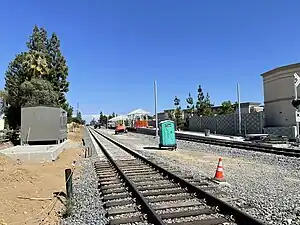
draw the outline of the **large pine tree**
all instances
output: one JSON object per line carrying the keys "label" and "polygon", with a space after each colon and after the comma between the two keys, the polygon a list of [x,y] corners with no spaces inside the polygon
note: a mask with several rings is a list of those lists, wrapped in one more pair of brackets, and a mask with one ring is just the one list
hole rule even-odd
{"label": "large pine tree", "polygon": [[197,113],[198,115],[209,116],[213,114],[212,109],[211,107],[213,106],[210,101],[210,97],[208,93],[207,93],[205,98],[204,95],[201,85],[199,85],[198,88],[197,102],[196,105]]}
{"label": "large pine tree", "polygon": [[36,26],[35,25],[33,29],[32,36],[31,34],[27,43],[26,42],[29,51],[36,51],[45,54],[45,56],[48,54],[47,49],[48,42],[47,31],[43,28],[39,28]]}
{"label": "large pine tree", "polygon": [[48,62],[50,71],[49,76],[50,81],[53,85],[54,90],[58,92],[58,104],[64,107],[64,103],[67,101],[65,95],[69,90],[68,88],[69,86],[69,82],[67,81],[68,73],[68,69],[65,58],[64,57],[61,52],[60,47],[60,41],[55,33],[53,33],[49,41],[47,46],[48,56]]}
{"label": "large pine tree", "polygon": [[56,34],[54,32],[49,40],[47,37],[47,32],[45,29],[35,26],[32,33],[27,43],[28,51],[18,54],[14,60],[9,65],[5,75],[5,90],[3,95],[8,106],[6,109],[6,117],[10,128],[15,129],[20,126],[21,120],[20,112],[22,106],[39,105],[57,105],[67,110],[68,118],[72,117],[73,108],[67,102],[65,95],[68,90],[69,83],[67,82],[68,70],[65,59],[60,50],[60,42]]}
{"label": "large pine tree", "polygon": [[196,104],[197,114],[200,115],[201,115],[202,111],[202,108],[204,100],[204,96],[203,91],[201,85],[199,85],[198,88],[197,92],[198,92],[197,96],[197,100]]}
{"label": "large pine tree", "polygon": [[194,103],[193,96],[192,98],[190,91],[187,99],[186,97],[187,107],[189,116],[190,115],[193,113],[194,109]]}

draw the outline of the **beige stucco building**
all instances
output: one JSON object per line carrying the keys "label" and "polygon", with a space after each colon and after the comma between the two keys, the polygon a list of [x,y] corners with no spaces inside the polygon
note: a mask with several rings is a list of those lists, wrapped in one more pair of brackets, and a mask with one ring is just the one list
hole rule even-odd
{"label": "beige stucco building", "polygon": [[[281,135],[286,135],[290,137],[295,137],[297,133],[296,130],[296,111],[291,102],[295,95],[294,92],[294,74],[296,73],[300,76],[300,63],[295,64],[291,64],[286,66],[279,67],[269,71],[262,74],[263,79],[264,95],[265,128],[265,132]],[[298,97],[300,91],[298,86]]]}

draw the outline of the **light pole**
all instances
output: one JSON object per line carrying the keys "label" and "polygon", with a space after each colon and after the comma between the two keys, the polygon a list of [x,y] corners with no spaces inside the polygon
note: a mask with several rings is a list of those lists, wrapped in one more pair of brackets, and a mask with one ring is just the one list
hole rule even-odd
{"label": "light pole", "polygon": [[157,106],[157,83],[158,82],[154,81],[154,91],[155,105],[155,118],[156,122],[155,120],[156,124],[156,137],[158,137],[158,121]]}
{"label": "light pole", "polygon": [[237,85],[237,91],[238,107],[238,124],[239,134],[243,133],[241,132],[242,128],[241,118],[241,114],[240,99],[240,87],[238,82]]}

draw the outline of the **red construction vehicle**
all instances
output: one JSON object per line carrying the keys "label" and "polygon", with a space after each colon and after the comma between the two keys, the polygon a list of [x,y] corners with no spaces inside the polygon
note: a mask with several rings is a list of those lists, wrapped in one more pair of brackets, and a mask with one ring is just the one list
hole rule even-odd
{"label": "red construction vehicle", "polygon": [[127,133],[127,130],[124,124],[120,124],[116,126],[115,130],[115,134],[122,133]]}

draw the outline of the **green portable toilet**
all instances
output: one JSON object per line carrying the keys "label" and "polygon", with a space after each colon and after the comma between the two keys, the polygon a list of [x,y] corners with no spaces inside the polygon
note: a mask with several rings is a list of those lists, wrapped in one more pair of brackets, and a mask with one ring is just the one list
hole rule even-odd
{"label": "green portable toilet", "polygon": [[178,148],[177,147],[175,133],[175,125],[173,121],[169,120],[166,120],[159,123],[159,133],[160,139],[159,148],[164,147],[171,147],[174,149]]}

